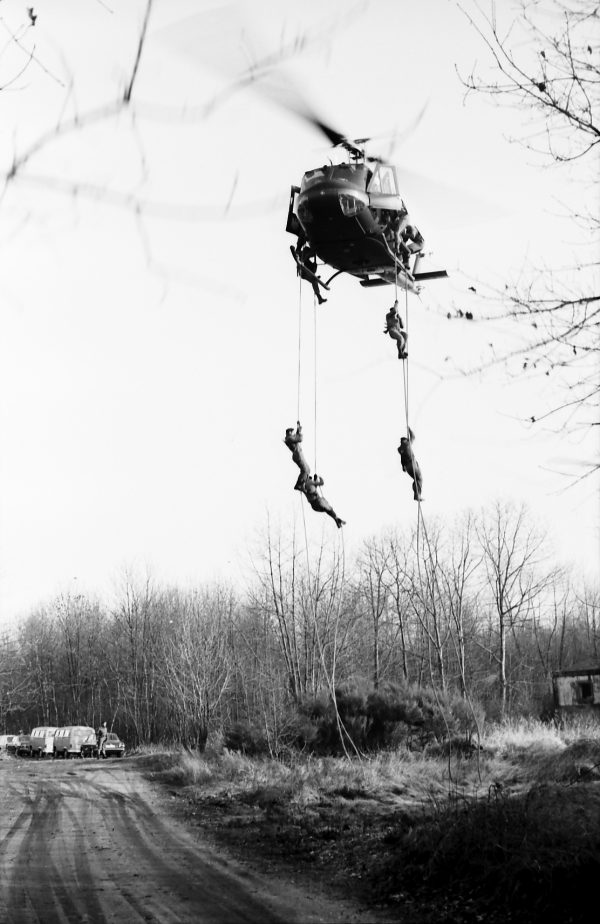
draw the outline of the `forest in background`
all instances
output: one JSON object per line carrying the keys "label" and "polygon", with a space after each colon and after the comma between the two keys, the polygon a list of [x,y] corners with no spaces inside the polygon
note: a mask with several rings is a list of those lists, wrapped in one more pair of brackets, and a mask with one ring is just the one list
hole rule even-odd
{"label": "forest in background", "polygon": [[203,748],[210,733],[221,734],[228,746],[275,756],[290,747],[335,754],[348,745],[370,750],[416,736],[420,741],[480,733],[482,722],[517,715],[549,716],[552,711],[552,672],[581,661],[600,662],[599,587],[589,586],[557,566],[526,509],[499,503],[482,513],[467,513],[452,525],[420,525],[409,533],[390,532],[364,542],[354,561],[348,562],[340,542],[325,544],[309,555],[300,535],[266,532],[254,558],[252,574],[244,591],[224,584],[183,590],[125,574],[111,606],[83,594],[62,595],[28,615],[0,648],[0,726],[9,733],[39,725],[98,724],[104,720],[131,745],[158,743]]}

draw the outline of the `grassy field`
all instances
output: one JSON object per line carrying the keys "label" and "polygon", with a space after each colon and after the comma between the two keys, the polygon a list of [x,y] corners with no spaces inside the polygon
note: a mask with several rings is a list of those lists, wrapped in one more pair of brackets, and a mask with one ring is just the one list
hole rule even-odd
{"label": "grassy field", "polygon": [[351,760],[290,755],[286,761],[252,758],[224,750],[217,740],[202,753],[146,751],[137,757],[148,774],[178,796],[188,818],[220,844],[265,869],[293,871],[295,877],[321,881],[384,911],[385,919],[412,922],[568,922],[589,921],[589,909],[596,903],[600,858],[600,723],[583,723],[562,729],[529,720],[489,727],[479,749],[466,749],[459,741],[450,747],[433,746],[421,753],[399,750]]}

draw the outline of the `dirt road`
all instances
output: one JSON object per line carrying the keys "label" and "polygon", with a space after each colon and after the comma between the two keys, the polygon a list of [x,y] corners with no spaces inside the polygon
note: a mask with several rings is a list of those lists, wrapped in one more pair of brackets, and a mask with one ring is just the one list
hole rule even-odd
{"label": "dirt road", "polygon": [[353,922],[376,920],[351,908],[297,888],[292,884],[260,878],[223,855],[217,855],[169,811],[168,797],[145,780],[131,761],[39,761],[5,758],[0,761],[0,920],[13,924],[81,922],[138,922],[208,924],[320,922]]}

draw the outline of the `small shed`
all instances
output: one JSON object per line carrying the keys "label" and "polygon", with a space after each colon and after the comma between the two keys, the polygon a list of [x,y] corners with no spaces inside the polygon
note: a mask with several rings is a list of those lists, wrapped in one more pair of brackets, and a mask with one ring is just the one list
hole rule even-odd
{"label": "small shed", "polygon": [[587,712],[591,711],[600,714],[600,663],[577,663],[570,668],[556,671],[552,674],[555,709],[562,713]]}

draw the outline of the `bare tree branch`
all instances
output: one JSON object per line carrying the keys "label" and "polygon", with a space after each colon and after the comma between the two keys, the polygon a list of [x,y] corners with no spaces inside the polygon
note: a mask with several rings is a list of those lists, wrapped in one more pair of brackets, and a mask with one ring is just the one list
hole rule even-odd
{"label": "bare tree branch", "polygon": [[[505,35],[500,32],[494,2],[485,9],[483,3],[465,1],[461,9],[485,45],[491,59],[490,77],[475,70],[462,81],[468,93],[479,92],[501,103],[527,110],[543,131],[533,135],[543,146],[533,146],[530,139],[524,141],[527,148],[543,152],[553,164],[577,163],[584,181],[588,179],[586,170],[591,167],[591,183],[596,182],[600,136],[600,68],[597,55],[597,40],[600,29],[599,7],[590,0],[553,0],[542,7],[534,0],[521,0],[520,13]],[[566,429],[600,424],[600,389],[598,371],[600,359],[600,262],[583,260],[572,267],[541,269],[528,266],[529,283],[507,286],[504,292],[493,294],[500,309],[493,314],[493,320],[508,319],[527,326],[524,345],[495,356],[468,372],[480,372],[501,364],[508,366],[523,357],[521,372],[536,370],[546,376],[559,369],[564,372],[568,398],[528,417],[533,422],[553,417]],[[598,239],[599,219],[592,209],[585,217],[573,210],[569,220],[586,229],[593,241]]]}

